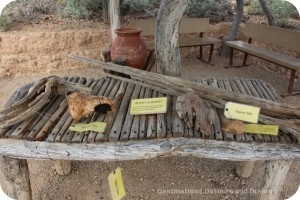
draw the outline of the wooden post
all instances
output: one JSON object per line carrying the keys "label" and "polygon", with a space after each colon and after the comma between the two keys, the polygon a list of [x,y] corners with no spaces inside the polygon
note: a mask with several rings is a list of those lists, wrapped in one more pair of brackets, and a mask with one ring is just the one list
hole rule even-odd
{"label": "wooden post", "polygon": [[289,161],[285,160],[283,161],[266,161],[266,171],[264,177],[264,181],[258,200],[277,200],[279,199],[281,190],[288,172],[291,165],[292,161]]}
{"label": "wooden post", "polygon": [[181,65],[181,61],[179,47],[178,45],[179,27],[180,22],[185,9],[188,3],[188,0],[162,0],[158,13],[156,25],[155,44],[156,56],[157,54],[156,61],[157,71],[158,73],[170,76],[175,76],[180,77],[181,73],[180,71]]}
{"label": "wooden post", "polygon": [[3,188],[9,197],[13,198],[14,199],[27,200],[31,200],[32,199],[32,195],[30,182],[29,173],[27,162],[27,160],[16,159],[14,158],[0,157],[1,176],[2,178]]}
{"label": "wooden post", "polygon": [[249,178],[252,172],[255,161],[240,161],[236,169],[236,175],[243,178]]}
{"label": "wooden post", "polygon": [[115,29],[120,28],[120,0],[110,0],[109,10],[110,16],[111,35],[112,40],[116,37],[115,30]]}
{"label": "wooden post", "polygon": [[71,173],[71,161],[65,160],[56,160],[55,162],[54,160],[54,165],[55,169],[58,174],[64,176],[62,175],[67,175]]}

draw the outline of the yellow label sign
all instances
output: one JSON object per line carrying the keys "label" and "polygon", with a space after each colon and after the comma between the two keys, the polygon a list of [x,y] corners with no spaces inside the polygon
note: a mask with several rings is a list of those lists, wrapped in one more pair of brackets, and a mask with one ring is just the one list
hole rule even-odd
{"label": "yellow label sign", "polygon": [[253,123],[257,123],[260,112],[260,108],[252,106],[241,104],[231,102],[227,102],[229,103],[226,103],[224,113],[225,117],[226,117],[230,119],[235,119],[239,120]]}
{"label": "yellow label sign", "polygon": [[113,200],[121,200],[126,194],[126,190],[125,192],[122,176],[121,170],[122,169],[118,168],[116,170],[109,175],[108,179],[111,193],[112,199]]}
{"label": "yellow label sign", "polygon": [[155,114],[166,113],[167,111],[167,97],[158,97],[160,98],[155,98],[137,99],[133,99],[131,100],[130,109],[130,114],[133,115],[151,114]]}
{"label": "yellow label sign", "polygon": [[80,123],[74,124],[69,127],[69,130],[73,131],[82,132],[89,131],[100,132],[104,132],[107,124],[102,122],[91,122],[93,123],[86,124]]}
{"label": "yellow label sign", "polygon": [[245,132],[248,133],[266,134],[273,135],[278,135],[279,126],[277,125],[267,125],[251,124],[246,124],[245,127]]}

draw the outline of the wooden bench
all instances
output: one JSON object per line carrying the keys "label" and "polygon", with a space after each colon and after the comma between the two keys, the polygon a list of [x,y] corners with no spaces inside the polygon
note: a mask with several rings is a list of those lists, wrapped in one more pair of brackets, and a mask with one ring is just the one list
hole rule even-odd
{"label": "wooden bench", "polygon": [[[62,169],[62,174],[70,172],[70,160],[90,161],[94,160],[108,161],[145,159],[163,156],[179,155],[184,156],[190,155],[200,157],[236,161],[275,160],[288,160],[287,165],[277,170],[271,170],[273,165],[271,161],[267,164],[269,172],[265,176],[265,184],[262,189],[275,190],[280,190],[279,184],[283,182],[292,160],[300,160],[300,149],[298,141],[293,135],[280,130],[278,136],[245,133],[240,135],[228,132],[222,132],[221,123],[222,112],[215,108],[216,118],[213,127],[213,134],[208,138],[197,129],[189,129],[186,123],[178,117],[175,108],[176,96],[162,93],[144,86],[133,83],[117,76],[111,79],[109,73],[106,78],[96,80],[82,77],[69,77],[68,81],[80,83],[93,88],[93,95],[104,95],[114,100],[116,106],[116,112],[108,117],[99,113],[82,120],[86,123],[94,121],[102,121],[107,123],[107,127],[104,133],[89,131],[84,134],[68,130],[74,121],[68,113],[66,104],[62,104],[64,94],[55,97],[43,108],[36,113],[30,120],[26,120],[8,129],[0,129],[0,156],[6,156],[0,159],[0,165],[4,175],[4,181],[10,189],[18,192],[19,197],[23,195],[27,197],[21,199],[31,199],[31,193],[28,168],[26,159],[42,159],[55,160],[58,167]],[[281,98],[270,85],[262,81],[237,78],[233,79],[212,79],[195,80],[196,82],[223,89],[279,102]],[[159,97],[166,96],[168,100],[168,110],[166,114],[141,115],[131,116],[128,111],[131,99],[140,98]],[[10,105],[24,97],[32,84],[28,84],[16,91],[8,101],[6,107]],[[260,194],[260,199],[276,199],[274,198],[266,198],[265,194]],[[271,187],[268,183],[274,183]],[[60,106],[64,108],[55,109]],[[11,173],[16,171],[20,173]]]}
{"label": "wooden bench", "polygon": [[[178,41],[179,43],[179,47],[195,47],[200,46],[199,55],[199,59],[207,63],[211,64],[213,49],[214,51],[214,45],[220,43],[220,40],[204,35],[208,31],[209,25],[209,18],[183,18],[180,25],[179,32],[181,34],[190,34],[195,33],[199,34],[199,37],[180,37]],[[143,29],[142,36],[154,36],[155,32],[156,25],[156,19],[148,19],[146,20],[142,20],[130,21],[129,24],[130,27],[139,27]],[[204,60],[202,54],[203,56],[203,46],[210,46],[210,51],[208,61]],[[155,44],[154,39],[145,39],[146,44],[149,49],[155,49]]]}
{"label": "wooden bench", "polygon": [[268,43],[300,52],[300,32],[281,28],[264,25],[251,23],[246,23],[244,33],[248,38],[248,42],[240,41],[227,41],[224,43],[231,48],[230,54],[230,66],[234,65],[233,64],[233,49],[241,51],[245,53],[241,67],[246,65],[248,54],[276,64],[291,70],[291,72],[288,89],[288,94],[300,94],[298,93],[293,93],[293,89],[294,81],[296,73],[300,71],[300,59],[298,58],[289,56],[282,53],[277,52],[251,44],[254,38],[259,41]]}

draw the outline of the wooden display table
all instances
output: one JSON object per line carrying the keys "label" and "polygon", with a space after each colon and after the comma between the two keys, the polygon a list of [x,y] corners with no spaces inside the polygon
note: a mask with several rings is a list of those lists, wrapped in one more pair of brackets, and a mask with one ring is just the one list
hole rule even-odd
{"label": "wooden display table", "polygon": [[[238,161],[273,160],[267,165],[270,169],[265,178],[265,187],[278,188],[284,179],[292,160],[300,160],[300,147],[298,142],[291,134],[280,131],[278,136],[274,136],[255,134],[248,134],[236,135],[232,133],[225,133],[221,131],[220,112],[215,108],[216,119],[213,128],[213,134],[208,138],[203,137],[200,131],[191,129],[178,117],[175,109],[176,97],[158,92],[151,89],[111,78],[104,78],[97,80],[75,77],[71,77],[69,81],[81,83],[93,88],[93,95],[103,95],[113,99],[117,107],[116,112],[110,115],[103,115],[96,113],[90,117],[81,121],[87,123],[94,121],[102,121],[107,123],[107,127],[104,133],[91,132],[79,133],[67,130],[74,123],[67,111],[67,105],[64,95],[57,96],[34,115],[21,123],[5,130],[0,130],[0,155],[5,156],[1,161],[1,166],[4,173],[4,181],[7,186],[9,194],[17,196],[21,199],[31,199],[30,184],[26,159],[40,159],[63,160],[100,160],[104,161],[125,160],[146,159],[156,157],[177,155],[186,156],[190,155],[201,157]],[[280,102],[281,98],[270,85],[262,81],[237,78],[233,79],[214,79],[198,80],[199,84],[206,84],[226,90],[239,92],[274,101]],[[168,110],[166,114],[131,116],[128,111],[131,99],[157,97],[168,97]],[[15,92],[8,103],[12,103],[24,97],[30,86],[30,84]],[[261,195],[267,195],[259,198],[271,197],[266,194]],[[275,168],[270,167],[278,162]],[[288,161],[274,161],[276,160],[290,160]],[[249,162],[242,163],[246,166]],[[278,165],[284,165],[277,169]]]}

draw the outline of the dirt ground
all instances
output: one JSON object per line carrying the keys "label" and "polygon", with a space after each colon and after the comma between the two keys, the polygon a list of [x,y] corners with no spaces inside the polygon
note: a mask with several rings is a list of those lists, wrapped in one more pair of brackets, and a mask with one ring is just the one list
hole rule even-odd
{"label": "dirt ground", "polygon": [[[251,177],[247,179],[240,178],[235,175],[236,162],[192,157],[171,157],[121,162],[72,162],[72,174],[65,176],[61,176],[56,173],[51,161],[29,160],[29,167],[34,200],[88,200],[111,199],[107,179],[109,174],[117,167],[121,167],[123,171],[123,176],[127,193],[126,199],[173,199],[200,199],[204,200],[219,199],[246,200],[255,199],[261,187],[265,164],[261,161],[255,163],[255,168]],[[97,78],[103,76],[103,72],[98,68],[71,62],[67,57],[69,53],[73,52],[99,59],[99,52],[109,44],[109,31],[107,26],[97,22],[85,21],[67,21],[62,26],[59,22],[47,20],[32,24],[17,26],[12,32],[0,33],[0,104],[1,108],[14,90],[27,83],[52,74],[74,76],[83,76]],[[215,65],[211,66],[200,62],[196,57],[198,50],[194,48],[182,49],[182,77],[187,78],[213,78],[241,77],[265,80],[275,87],[280,93],[286,93],[288,81],[286,72],[255,59],[251,59],[255,64],[247,67],[224,69],[229,59],[219,58],[217,48],[213,59]],[[290,197],[298,188],[300,181],[300,162],[294,162],[287,176],[281,196],[282,200]],[[219,38],[228,30],[228,22],[211,26],[209,34]],[[294,104],[300,104],[300,96],[287,97],[283,101]],[[174,191],[179,190],[190,191],[183,194],[163,194],[164,190]],[[300,90],[300,81],[296,81],[294,90]],[[195,194],[195,190],[202,191],[202,194]]]}

